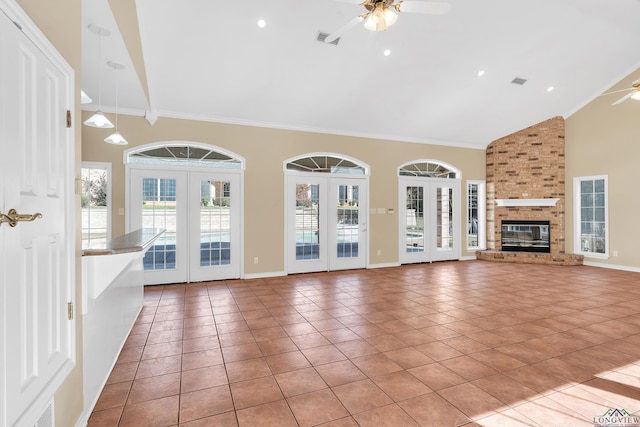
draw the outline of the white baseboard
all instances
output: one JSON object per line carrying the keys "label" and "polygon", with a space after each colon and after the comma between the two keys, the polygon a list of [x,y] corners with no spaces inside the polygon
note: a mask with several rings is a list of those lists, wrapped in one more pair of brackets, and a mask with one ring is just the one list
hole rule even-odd
{"label": "white baseboard", "polygon": [[392,263],[384,263],[374,264],[370,264],[365,268],[370,269],[384,268],[391,267],[397,267],[401,265],[400,263],[396,262]]}
{"label": "white baseboard", "polygon": [[611,269],[627,271],[632,272],[640,272],[640,268],[636,267],[620,265],[604,263],[588,261],[584,261],[583,264],[587,266],[591,266],[595,267]]}
{"label": "white baseboard", "polygon": [[268,278],[286,276],[286,274],[283,270],[278,272],[263,272],[259,273],[245,274],[243,278],[241,279],[255,279]]}

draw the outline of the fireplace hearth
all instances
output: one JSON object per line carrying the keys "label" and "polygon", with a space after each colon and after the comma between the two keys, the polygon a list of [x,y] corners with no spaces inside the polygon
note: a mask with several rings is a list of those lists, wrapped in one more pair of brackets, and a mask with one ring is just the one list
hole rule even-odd
{"label": "fireplace hearth", "polygon": [[550,221],[528,220],[503,220],[501,224],[501,243],[502,251],[533,252],[550,253]]}

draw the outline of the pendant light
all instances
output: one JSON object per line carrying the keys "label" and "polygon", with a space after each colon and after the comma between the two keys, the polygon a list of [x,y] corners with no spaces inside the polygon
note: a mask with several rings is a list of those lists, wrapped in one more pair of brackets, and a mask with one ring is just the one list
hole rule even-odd
{"label": "pendant light", "polygon": [[127,145],[128,143],[118,130],[118,104],[119,80],[117,75],[119,71],[125,68],[123,65],[110,61],[107,64],[116,71],[116,92],[115,131],[111,135],[104,139],[104,141],[111,144],[120,145]]}
{"label": "pendant light", "polygon": [[85,125],[98,128],[113,128],[114,126],[101,110],[102,106],[101,105],[101,42],[102,36],[110,36],[110,31],[104,28],[91,24],[89,24],[88,29],[98,35],[99,39],[98,54],[98,78],[99,82],[98,97],[98,110],[88,119],[84,123]]}

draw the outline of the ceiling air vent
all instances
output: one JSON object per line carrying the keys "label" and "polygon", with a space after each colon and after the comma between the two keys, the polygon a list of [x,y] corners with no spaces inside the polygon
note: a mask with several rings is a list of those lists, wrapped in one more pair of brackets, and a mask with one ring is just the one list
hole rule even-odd
{"label": "ceiling air vent", "polygon": [[512,84],[523,85],[527,82],[527,79],[522,78],[518,77],[515,77],[511,82]]}
{"label": "ceiling air vent", "polygon": [[[319,31],[317,37],[317,41],[324,43],[325,43],[326,38],[331,34]],[[339,37],[334,40],[326,44],[330,44],[335,45],[337,46],[340,40],[340,37]]]}

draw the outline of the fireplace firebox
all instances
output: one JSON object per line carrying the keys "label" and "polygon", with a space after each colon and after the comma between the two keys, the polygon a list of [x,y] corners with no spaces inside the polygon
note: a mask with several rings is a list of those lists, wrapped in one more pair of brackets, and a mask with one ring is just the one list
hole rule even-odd
{"label": "fireplace firebox", "polygon": [[501,241],[502,251],[539,252],[550,253],[550,221],[526,220],[503,220],[501,224]]}

